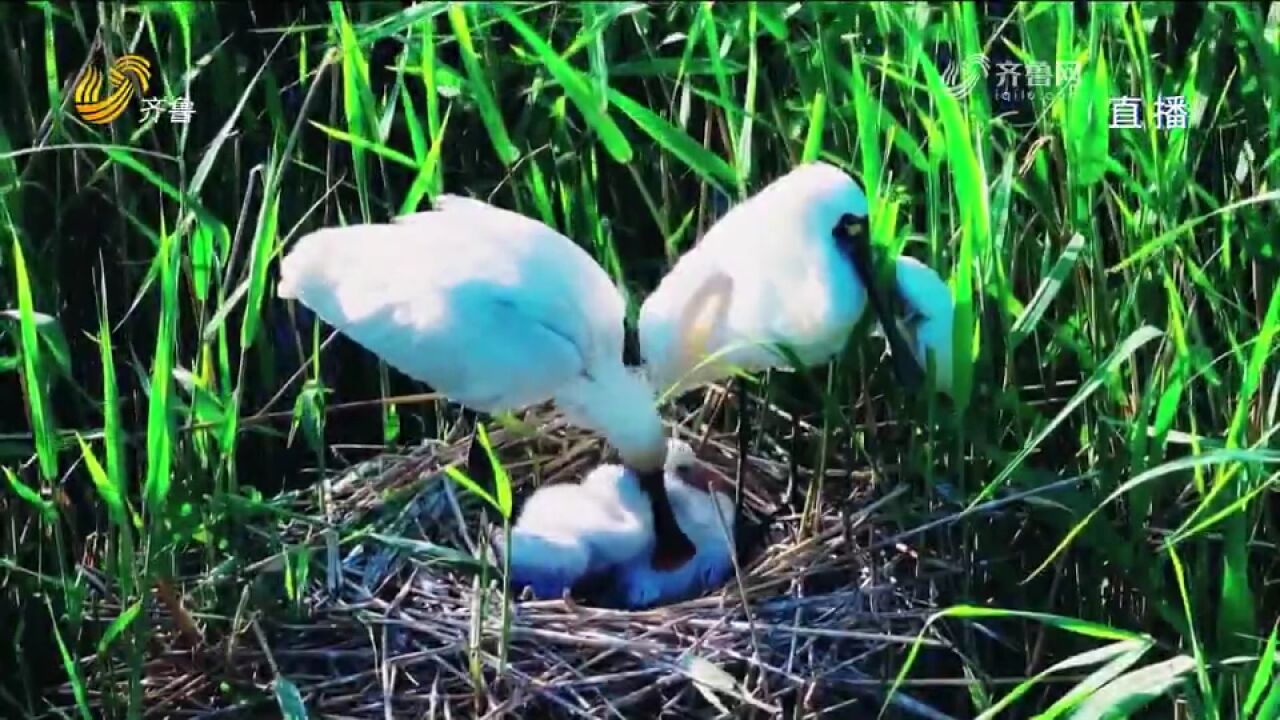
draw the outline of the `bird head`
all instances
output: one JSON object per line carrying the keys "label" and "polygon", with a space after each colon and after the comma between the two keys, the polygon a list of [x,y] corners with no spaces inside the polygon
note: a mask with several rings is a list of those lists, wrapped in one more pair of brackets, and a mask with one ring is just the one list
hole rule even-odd
{"label": "bird head", "polygon": [[838,251],[849,262],[865,291],[868,303],[890,346],[894,370],[900,384],[910,391],[916,390],[924,383],[924,373],[920,366],[912,360],[911,345],[904,339],[883,282],[879,278],[877,264],[873,251],[866,197],[856,183],[850,180],[855,192],[847,192],[842,196],[834,194],[814,206],[825,222],[834,217],[833,224],[818,226],[830,228],[829,233]]}
{"label": "bird head", "polygon": [[667,472],[689,486],[709,494],[715,492],[732,495],[734,491],[732,482],[715,468],[697,458],[691,446],[682,440],[671,438],[668,442],[668,448],[665,466]]}
{"label": "bird head", "polygon": [[856,275],[869,294],[876,285],[875,268],[871,246],[869,222],[869,216],[846,212],[839,216],[831,227],[831,236],[839,253],[851,264]]}
{"label": "bird head", "polygon": [[819,245],[828,243],[834,228],[846,228],[855,233],[847,238],[853,244],[847,245],[844,237],[837,236],[837,247],[845,254],[852,250],[861,250],[856,246],[870,241],[867,226],[870,211],[868,199],[862,187],[846,172],[828,163],[817,161],[801,165],[773,183],[766,191],[774,196],[773,203],[780,213],[790,213],[792,217],[802,218],[806,231],[802,237]]}

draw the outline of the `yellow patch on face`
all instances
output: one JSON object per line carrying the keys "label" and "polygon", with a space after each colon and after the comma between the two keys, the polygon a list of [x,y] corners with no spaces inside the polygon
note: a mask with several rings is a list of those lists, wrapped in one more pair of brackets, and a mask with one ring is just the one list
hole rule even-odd
{"label": "yellow patch on face", "polygon": [[731,298],[733,285],[732,278],[722,273],[714,273],[691,296],[684,309],[679,329],[680,357],[680,373],[688,373],[707,356],[711,335],[727,313]]}

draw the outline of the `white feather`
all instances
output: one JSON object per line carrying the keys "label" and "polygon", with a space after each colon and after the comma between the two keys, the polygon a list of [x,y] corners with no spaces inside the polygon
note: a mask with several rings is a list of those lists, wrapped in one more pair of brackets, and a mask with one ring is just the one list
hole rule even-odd
{"label": "white feather", "polygon": [[830,235],[844,213],[866,216],[867,202],[864,193],[848,175],[826,163],[811,163],[797,167],[724,215],[694,248],[681,257],[642,306],[638,323],[642,354],[651,379],[659,392],[672,386],[690,371],[680,347],[686,335],[678,331],[680,318],[707,279],[721,273],[732,279],[732,298],[701,350],[705,356],[725,351],[720,360],[677,385],[677,392],[728,377],[734,364],[747,372],[786,367],[785,359],[770,346],[778,342],[790,345],[806,365],[820,364],[839,352],[866,305],[865,291]]}
{"label": "white feather", "polygon": [[661,467],[663,431],[651,389],[633,379],[622,363],[625,302],[616,287],[585,250],[543,223],[474,199],[444,194],[433,209],[386,223],[323,229],[302,237],[281,263],[278,295],[301,302],[325,321],[408,376],[428,384],[447,397],[480,412],[499,413],[551,400],[562,402],[578,424],[601,433],[617,446],[625,461],[647,469]]}
{"label": "white feather", "polygon": [[914,340],[912,344],[917,362],[927,369],[930,355],[932,356],[935,370],[935,388],[950,395],[952,390],[953,372],[953,347],[954,301],[950,288],[935,271],[913,257],[902,255],[897,259],[895,276],[898,291],[913,318],[909,322],[908,336]]}
{"label": "white feather", "polygon": [[[791,368],[787,358],[773,349],[774,344],[788,344],[805,367],[825,363],[841,352],[867,305],[867,292],[850,259],[838,247],[832,234],[845,213],[864,218],[870,209],[864,192],[847,173],[819,161],[797,167],[727,213],[707,233],[698,245],[681,257],[642,306],[639,317],[640,346],[649,377],[659,393],[674,387],[674,394],[729,377],[734,366],[748,372]],[[904,299],[908,314],[920,317],[920,324],[908,324],[917,361],[924,365],[928,351],[935,354],[938,391],[951,392],[952,295],[944,282],[932,270],[910,257],[901,257],[896,266],[896,291]],[[703,333],[690,333],[687,316],[702,314],[707,327]],[[730,288],[726,298],[708,298],[707,285],[717,282]]]}
{"label": "white feather", "polygon": [[[677,473],[669,472],[666,476],[666,486],[678,523],[696,547],[696,553],[690,561],[673,571],[656,570],[644,557],[635,558],[618,569],[616,591],[627,608],[640,609],[678,602],[699,596],[724,584],[733,574],[732,554],[734,550],[734,504],[732,498],[724,492],[707,493],[682,481]],[[684,457],[692,458],[693,454],[686,444],[682,443]],[[671,450],[669,457],[679,452]]]}
{"label": "white feather", "polygon": [[650,560],[655,541],[651,509],[634,473],[616,465],[599,465],[578,485],[564,483],[541,488],[530,497],[512,530],[511,568],[514,587],[531,586],[538,598],[558,597],[588,574],[609,573],[612,586],[603,592],[632,609],[690,599],[724,583],[732,573],[733,500],[722,491],[711,495],[687,484],[679,477],[685,466],[697,461],[687,443],[672,438],[668,443],[665,483],[678,524],[694,544],[697,552],[689,562],[674,571],[655,571]]}
{"label": "white feather", "polygon": [[512,529],[510,563],[513,587],[530,586],[538,598],[556,598],[588,574],[605,570],[618,563],[642,557],[647,563],[655,543],[652,514],[647,497],[641,491],[635,474],[619,465],[607,464],[593,469],[581,483],[561,483],[540,488],[531,495]]}

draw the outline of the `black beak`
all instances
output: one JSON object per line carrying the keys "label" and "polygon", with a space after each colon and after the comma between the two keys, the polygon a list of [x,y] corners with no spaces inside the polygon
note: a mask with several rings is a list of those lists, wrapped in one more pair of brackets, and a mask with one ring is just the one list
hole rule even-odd
{"label": "black beak", "polygon": [[670,503],[664,483],[664,472],[660,471],[639,474],[639,482],[642,490],[649,496],[654,519],[654,528],[656,540],[651,562],[653,568],[662,571],[673,570],[682,566],[696,554],[696,548],[679,526]]}
{"label": "black beak", "polygon": [[900,332],[889,303],[883,292],[884,283],[878,281],[879,274],[872,251],[868,217],[845,213],[832,232],[838,246],[849,260],[865,289],[870,306],[881,326],[890,348],[894,370],[900,384],[909,392],[917,392],[924,384],[924,371],[915,360],[913,353]]}

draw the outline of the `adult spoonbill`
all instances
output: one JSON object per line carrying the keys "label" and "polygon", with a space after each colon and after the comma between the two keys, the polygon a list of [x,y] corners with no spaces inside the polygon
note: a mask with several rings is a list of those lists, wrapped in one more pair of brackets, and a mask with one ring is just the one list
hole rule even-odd
{"label": "adult spoonbill", "polygon": [[657,568],[677,568],[694,555],[694,547],[676,524],[663,481],[666,437],[650,384],[623,363],[625,300],[600,266],[580,247],[545,224],[475,199],[443,194],[432,209],[384,223],[321,229],[302,237],[281,261],[278,296],[302,303],[335,328],[400,371],[474,411],[496,414],[552,400],[573,423],[599,432],[618,449],[624,463],[636,471],[639,484],[650,502],[656,538],[651,560]]}
{"label": "adult spoonbill", "polygon": [[[697,547],[693,558],[678,569],[655,569],[649,559],[655,540],[652,513],[633,471],[616,464],[601,464],[588,473],[580,483],[560,483],[541,487],[528,498],[511,530],[510,557],[511,582],[514,588],[530,587],[540,599],[558,598],[582,582],[592,582],[606,600],[633,609],[686,599],[723,583],[731,573],[734,531],[733,501],[726,492],[732,485],[722,474],[697,459],[687,442],[669,439],[664,482],[679,525]],[[503,547],[501,532],[496,531],[491,541],[501,555]],[[724,517],[727,535],[719,517]]]}
{"label": "adult spoonbill", "polygon": [[[845,347],[850,332],[869,303],[888,342],[898,379],[910,388],[918,387],[923,375],[874,276],[868,221],[869,204],[861,187],[848,174],[822,161],[798,166],[728,212],[714,224],[697,245],[682,256],[643,304],[638,319],[639,347],[647,373],[658,391],[672,390],[673,395],[730,376],[733,365],[750,372],[791,365],[773,346],[787,344],[806,367],[828,362]],[[937,284],[921,286],[920,268],[900,264],[896,282],[898,294],[927,319],[939,316],[942,303],[951,303],[949,291],[936,298]],[[690,331],[676,325],[694,302],[702,308],[700,322]],[[937,347],[937,366],[950,366],[950,339]],[[935,335],[921,332],[920,340],[931,341]]]}

